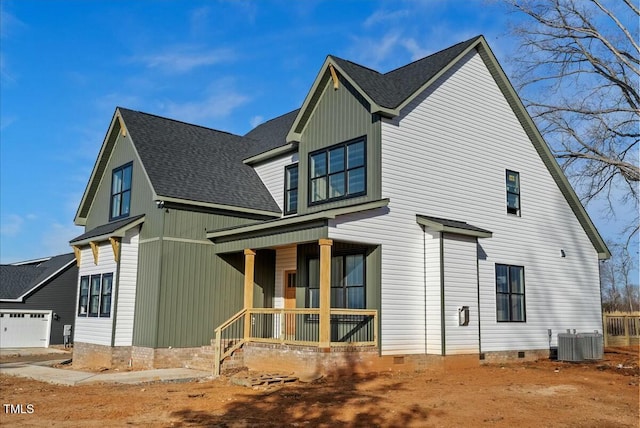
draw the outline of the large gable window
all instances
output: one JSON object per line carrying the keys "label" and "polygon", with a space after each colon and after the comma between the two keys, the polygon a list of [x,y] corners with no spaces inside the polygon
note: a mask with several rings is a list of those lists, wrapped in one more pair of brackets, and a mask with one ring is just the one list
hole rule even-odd
{"label": "large gable window", "polygon": [[496,295],[497,317],[497,322],[526,322],[525,305],[525,300],[524,267],[507,265],[496,264]]}
{"label": "large gable window", "polygon": [[362,138],[310,153],[309,158],[309,205],[364,195],[366,192],[366,139]]}
{"label": "large gable window", "polygon": [[111,193],[110,218],[111,220],[128,216],[130,212],[132,173],[132,163],[129,163],[113,170],[112,176]]}
{"label": "large gable window", "polygon": [[284,196],[285,200],[284,204],[285,206],[284,215],[293,214],[297,212],[298,198],[298,164],[293,164],[285,167],[285,192]]}

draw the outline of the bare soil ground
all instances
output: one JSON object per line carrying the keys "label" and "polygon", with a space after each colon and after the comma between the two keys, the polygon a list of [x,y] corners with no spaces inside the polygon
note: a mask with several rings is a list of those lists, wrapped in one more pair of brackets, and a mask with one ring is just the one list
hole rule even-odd
{"label": "bare soil ground", "polygon": [[[131,426],[183,427],[198,426],[223,427],[406,427],[452,426],[531,427],[639,427],[639,376],[637,348],[607,349],[604,360],[590,363],[570,363],[542,360],[536,362],[481,366],[444,371],[425,371],[409,373],[388,372],[361,376],[340,376],[325,378],[310,384],[298,383],[256,388],[248,388],[232,384],[228,378],[185,383],[157,383],[141,385],[87,385],[72,387],[58,386],[4,375],[0,376],[0,396],[3,404],[23,404],[24,414],[7,414],[4,405],[0,412],[0,426],[71,426],[94,427]],[[27,404],[32,404],[33,413],[27,413]]]}

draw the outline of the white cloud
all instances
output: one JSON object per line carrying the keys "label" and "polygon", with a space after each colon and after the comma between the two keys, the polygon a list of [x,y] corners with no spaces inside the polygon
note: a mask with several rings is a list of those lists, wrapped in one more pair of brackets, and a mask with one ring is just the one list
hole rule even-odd
{"label": "white cloud", "polygon": [[19,215],[13,214],[9,214],[3,218],[0,227],[0,235],[12,237],[17,236],[21,232],[25,219]]}
{"label": "white cloud", "polygon": [[264,117],[259,115],[255,116],[250,119],[250,124],[252,128],[254,128],[259,125],[264,121]]}
{"label": "white cloud", "polygon": [[194,46],[185,45],[183,46],[175,46],[154,54],[144,55],[133,58],[133,61],[143,63],[146,67],[159,69],[169,73],[174,73],[179,74],[188,72],[196,68],[221,63],[229,62],[235,59],[236,55],[232,50],[223,48],[219,49],[202,50]]}
{"label": "white cloud", "polygon": [[225,90],[220,92],[214,92],[204,99],[199,101],[186,102],[182,103],[174,102],[167,102],[162,107],[166,116],[180,120],[193,123],[202,123],[209,119],[214,119],[228,116],[238,107],[246,103],[250,98],[232,90]]}
{"label": "white cloud", "polygon": [[391,56],[398,54],[395,49],[401,40],[400,32],[395,31],[390,31],[383,35],[381,39],[377,39],[366,37],[355,37],[353,46],[350,50],[351,52],[350,57],[355,59],[355,61],[372,68],[377,69],[382,64]]}
{"label": "white cloud", "polygon": [[69,241],[83,232],[82,228],[74,225],[64,225],[56,222],[52,223],[41,237],[42,249],[45,255],[55,255],[72,252],[69,245]]}
{"label": "white cloud", "polygon": [[391,12],[383,10],[380,10],[375,12],[371,15],[363,22],[363,27],[367,28],[386,23],[396,21],[403,18],[408,17],[410,12],[407,10],[400,10]]}

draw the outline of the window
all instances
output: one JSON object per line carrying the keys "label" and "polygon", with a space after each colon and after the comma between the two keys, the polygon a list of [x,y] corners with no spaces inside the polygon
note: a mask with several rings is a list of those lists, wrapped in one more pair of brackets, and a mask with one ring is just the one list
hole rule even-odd
{"label": "window", "polygon": [[284,204],[285,206],[284,215],[297,213],[298,198],[298,164],[294,164],[285,167],[285,194],[284,196],[285,200]]}
{"label": "window", "polygon": [[309,158],[309,204],[315,204],[335,200],[348,198],[366,194],[366,155],[365,138],[360,139],[310,153]]}
{"label": "window", "polygon": [[112,177],[111,197],[110,216],[110,220],[128,216],[130,211],[131,195],[132,169],[132,163],[130,163],[113,170]]}
{"label": "window", "polygon": [[89,286],[89,277],[85,276],[81,278],[80,285],[80,293],[78,309],[78,315],[85,316],[87,315],[87,311]]}
{"label": "window", "polygon": [[507,212],[510,214],[520,215],[520,193],[519,174],[520,173],[508,170],[506,172],[506,181],[507,203]]}
{"label": "window", "polygon": [[496,264],[496,296],[497,318],[497,322],[526,322],[525,307],[525,295],[524,272],[524,267]]}
{"label": "window", "polygon": [[[350,254],[352,255],[333,256],[331,262],[331,308],[365,309],[365,258],[364,254]],[[319,258],[309,259],[308,266],[309,279],[308,286],[308,290],[307,307],[314,308],[319,308]]]}
{"label": "window", "polygon": [[80,279],[80,287],[78,311],[78,316],[88,317],[110,317],[111,313],[111,307],[113,283],[113,273],[107,273],[88,276],[82,276]]}
{"label": "window", "polygon": [[111,298],[112,292],[113,274],[105,274],[102,278],[102,285],[100,303],[100,316],[103,317],[104,316],[109,317],[111,310]]}

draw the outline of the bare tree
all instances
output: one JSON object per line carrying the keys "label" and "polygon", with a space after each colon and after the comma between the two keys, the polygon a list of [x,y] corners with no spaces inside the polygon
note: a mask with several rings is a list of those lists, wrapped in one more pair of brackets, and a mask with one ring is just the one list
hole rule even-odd
{"label": "bare tree", "polygon": [[639,121],[640,109],[640,52],[638,29],[639,7],[630,0],[505,0],[517,11],[527,14],[528,18],[515,25],[513,30],[520,40],[520,48],[514,58],[517,70],[515,80],[524,102],[566,173],[573,182],[584,203],[600,197],[606,198],[610,211],[615,216],[619,210],[633,210],[635,216],[625,232],[627,242],[638,234],[638,205],[640,174],[638,151],[640,135]]}
{"label": "bare tree", "polygon": [[602,300],[603,310],[607,312],[624,311],[634,312],[640,310],[640,287],[637,281],[634,277],[637,273],[636,258],[633,257],[626,246],[609,242],[608,245],[612,252],[612,258],[602,264],[600,272]]}

